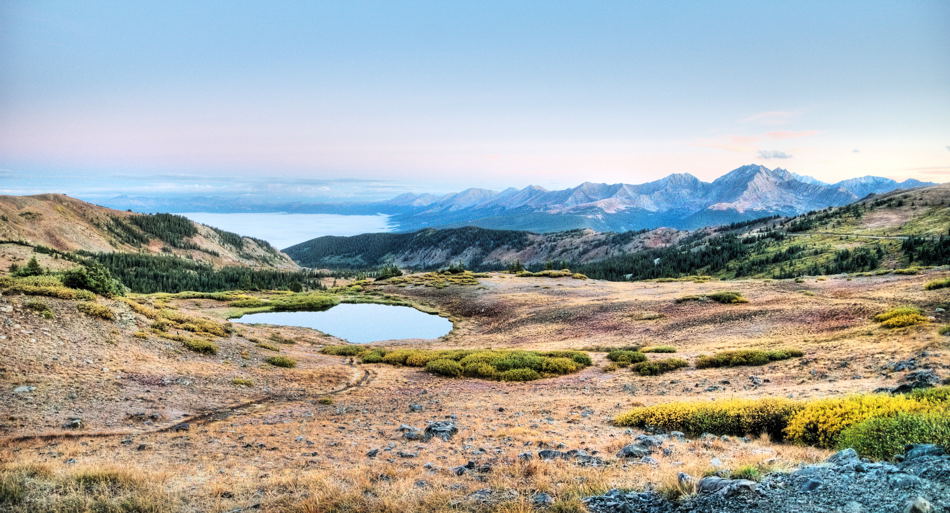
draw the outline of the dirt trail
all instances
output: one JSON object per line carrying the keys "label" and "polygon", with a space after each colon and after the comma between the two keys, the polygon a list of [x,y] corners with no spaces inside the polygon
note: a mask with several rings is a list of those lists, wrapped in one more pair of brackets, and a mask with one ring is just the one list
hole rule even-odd
{"label": "dirt trail", "polygon": [[[136,436],[187,430],[193,425],[202,425],[223,420],[241,412],[264,405],[300,400],[306,397],[306,393],[302,392],[294,394],[271,394],[233,405],[217,408],[201,413],[181,418],[170,424],[146,430],[103,431],[83,432],[66,432],[17,436],[0,440],[0,447],[7,446],[15,443],[38,440],[45,441],[61,439],[97,438],[120,436]],[[338,388],[318,395],[322,397],[341,394],[368,385],[377,376],[376,372],[365,367],[358,379],[349,382]],[[350,359],[345,363],[356,370],[356,363],[355,359]]]}

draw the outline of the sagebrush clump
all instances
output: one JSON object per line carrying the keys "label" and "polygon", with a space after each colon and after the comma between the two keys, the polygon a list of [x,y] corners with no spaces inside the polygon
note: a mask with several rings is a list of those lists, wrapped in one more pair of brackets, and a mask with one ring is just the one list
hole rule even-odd
{"label": "sagebrush clump", "polygon": [[628,365],[634,363],[642,362],[647,359],[646,355],[639,351],[623,350],[614,350],[609,352],[607,356],[608,360],[615,362],[621,365]]}
{"label": "sagebrush clump", "polygon": [[643,347],[640,351],[644,353],[673,353],[677,352],[676,348],[672,346],[664,345],[659,346],[649,346]]}
{"label": "sagebrush clump", "polygon": [[185,347],[190,350],[199,353],[212,355],[217,354],[219,347],[213,342],[201,339],[190,338],[186,338],[181,341]]}
{"label": "sagebrush clump", "polygon": [[288,368],[294,368],[297,364],[296,360],[288,357],[280,356],[273,356],[265,359],[265,362],[269,364],[277,367]]}
{"label": "sagebrush clump", "polygon": [[788,439],[795,442],[826,448],[836,447],[840,433],[846,428],[872,418],[891,416],[900,413],[909,413],[922,412],[933,407],[925,402],[901,395],[896,396],[877,394],[875,395],[858,395],[846,397],[822,399],[811,401],[789,421],[785,431]]}
{"label": "sagebrush clump", "polygon": [[927,321],[926,317],[922,315],[922,311],[917,307],[905,307],[894,308],[882,313],[875,315],[873,319],[878,322],[885,328],[898,328],[916,325]]}
{"label": "sagebrush clump", "polygon": [[93,302],[85,302],[77,304],[77,310],[90,316],[108,320],[115,320],[116,317],[113,311],[107,307]]}
{"label": "sagebrush clump", "polygon": [[947,421],[950,404],[950,385],[900,395],[871,394],[802,401],[779,398],[676,402],[635,408],[615,418],[615,424],[668,431],[677,430],[696,435],[703,433],[734,436],[768,434],[774,441],[782,440],[825,448],[840,448],[853,447],[864,455],[875,458],[888,458],[903,451],[903,443],[947,443]]}
{"label": "sagebrush clump", "polygon": [[676,358],[667,358],[665,359],[650,360],[634,364],[630,366],[631,370],[643,376],[653,376],[663,374],[681,368],[688,366],[688,362],[682,359]]}
{"label": "sagebrush clump", "polygon": [[803,408],[803,404],[797,401],[775,398],[777,399],[733,399],[729,400],[676,402],[635,408],[617,417],[614,422],[621,426],[660,429],[666,431],[678,430],[693,435],[709,433],[737,436],[767,434],[774,440],[784,439],[784,430],[789,417]]}
{"label": "sagebrush clump", "polygon": [[904,452],[906,446],[910,444],[930,443],[950,448],[950,415],[946,412],[936,413],[913,414],[901,413],[888,417],[875,417],[851,426],[841,432],[838,441],[838,448],[854,448],[862,457],[879,460],[895,458]]}
{"label": "sagebrush clump", "polygon": [[678,298],[675,302],[680,303],[691,301],[697,301],[701,302],[712,301],[724,304],[731,304],[748,303],[748,300],[738,292],[730,291],[721,291],[702,295],[689,295]]}
{"label": "sagebrush clump", "polygon": [[780,350],[743,350],[729,351],[700,356],[695,363],[696,368],[728,367],[743,366],[753,366],[764,365],[771,362],[797,357],[803,356],[803,352],[796,349],[782,349]]}
{"label": "sagebrush clump", "polygon": [[593,364],[590,356],[583,352],[567,350],[559,351],[487,350],[455,350],[391,349],[350,345],[328,346],[322,349],[323,354],[359,357],[363,363],[384,363],[397,366],[420,367],[431,373],[449,377],[464,377],[509,381],[524,381],[573,373]]}

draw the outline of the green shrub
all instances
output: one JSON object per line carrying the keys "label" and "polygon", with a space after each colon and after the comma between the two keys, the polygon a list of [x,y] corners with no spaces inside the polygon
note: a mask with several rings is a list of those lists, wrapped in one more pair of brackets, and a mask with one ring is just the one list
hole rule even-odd
{"label": "green shrub", "polygon": [[47,304],[40,301],[34,300],[29,300],[24,302],[24,306],[28,309],[33,311],[45,318],[50,319],[54,317],[53,311]]}
{"label": "green shrub", "polygon": [[698,301],[702,302],[707,301],[714,301],[720,303],[727,304],[748,303],[747,299],[743,297],[740,293],[731,291],[723,291],[702,295],[690,295],[681,297],[675,300],[676,303],[681,303],[689,301]]}
{"label": "green shrub", "polygon": [[234,378],[231,383],[237,386],[248,387],[253,387],[254,383],[252,380],[243,378]]}
{"label": "green shrub", "polygon": [[500,371],[504,372],[508,370],[519,369],[530,369],[536,372],[540,372],[543,365],[543,358],[538,354],[525,351],[514,351],[507,354],[502,358],[494,362],[493,366]]}
{"label": "green shrub", "polygon": [[876,394],[823,399],[811,401],[791,418],[785,431],[789,440],[805,444],[831,449],[837,445],[839,435],[844,429],[872,418],[891,416],[901,413],[917,413],[932,408],[931,404],[904,396],[896,396]]}
{"label": "green shrub", "polygon": [[91,316],[107,320],[115,320],[115,315],[109,307],[92,302],[85,302],[77,304],[77,309],[81,312]]}
{"label": "green shrub", "polygon": [[198,339],[184,339],[182,342],[186,348],[192,351],[203,354],[217,354],[219,347],[214,343],[209,341]]}
{"label": "green shrub", "polygon": [[595,345],[593,346],[586,346],[580,349],[583,351],[592,352],[601,352],[608,353],[612,351],[622,350],[635,352],[640,350],[640,346],[603,346]]}
{"label": "green shrub", "polygon": [[622,350],[613,350],[608,353],[607,357],[610,361],[629,364],[634,363],[646,361],[646,356],[642,353],[638,351]]}
{"label": "green shrub", "polygon": [[873,319],[878,322],[882,322],[897,316],[910,315],[921,315],[922,311],[915,307],[906,306],[902,307],[896,307],[876,315],[875,315]]}
{"label": "green shrub", "polygon": [[550,374],[555,374],[560,375],[572,373],[578,370],[579,366],[575,361],[569,358],[559,357],[554,358],[545,358],[542,362],[542,372]]}
{"label": "green shrub", "polygon": [[893,416],[872,418],[853,425],[842,431],[838,440],[838,448],[853,448],[863,457],[873,459],[893,459],[898,455],[903,454],[906,445],[923,443],[936,444],[950,450],[950,416],[945,412],[936,413],[914,414],[899,413]]}
{"label": "green shrub", "polygon": [[714,301],[725,304],[744,303],[749,301],[740,294],[741,293],[730,291],[723,291],[712,293],[707,295],[708,298]]}
{"label": "green shrub", "polygon": [[568,350],[566,351],[550,351],[541,353],[541,356],[553,358],[569,358],[580,365],[587,366],[592,365],[592,361],[589,355],[580,351],[572,351]]}
{"label": "green shrub", "polygon": [[646,353],[673,353],[677,352],[676,348],[672,346],[668,346],[664,345],[665,346],[650,346],[640,349],[641,352]]}
{"label": "green shrub", "polygon": [[795,349],[783,349],[781,350],[741,350],[721,352],[713,355],[704,355],[697,358],[695,365],[698,368],[730,367],[741,366],[754,366],[763,365],[775,361],[787,359],[795,357],[800,357],[804,354],[799,350]]}
{"label": "green shrub", "polygon": [[[440,359],[445,359],[441,353],[441,352],[420,351],[416,351],[406,357],[404,365],[416,367],[425,367],[430,361]],[[451,361],[455,360],[449,359]]]}
{"label": "green shrub", "polygon": [[87,290],[103,296],[110,297],[118,296],[124,294],[125,288],[120,282],[113,277],[107,268],[97,262],[88,262],[82,267],[70,270],[65,272],[62,277],[63,284],[67,287]]}
{"label": "green shrub", "polygon": [[646,361],[631,365],[631,370],[643,376],[653,376],[658,375],[688,366],[688,362],[682,359],[676,358],[669,358]]}
{"label": "green shrub", "polygon": [[948,336],[950,336],[950,325],[945,325],[938,329],[938,334]]}
{"label": "green shrub", "polygon": [[881,327],[892,329],[913,326],[927,321],[927,318],[919,314],[905,314],[891,317],[881,322]]}
{"label": "green shrub", "polygon": [[463,370],[463,374],[468,377],[471,377],[487,379],[496,379],[498,375],[498,371],[491,364],[477,361],[473,361],[464,365]]}
{"label": "green shrub", "polygon": [[950,403],[950,385],[942,386],[929,388],[917,389],[912,391],[907,395],[911,398],[919,401],[923,401],[936,404]]}
{"label": "green shrub", "polygon": [[333,398],[328,396],[325,396],[320,398],[317,402],[320,404],[325,405],[330,405],[334,404],[334,402]]}
{"label": "green shrub", "polygon": [[462,376],[463,370],[462,366],[457,361],[448,359],[437,359],[428,361],[425,365],[425,369],[429,372],[443,376],[454,377],[458,377]]}
{"label": "green shrub", "polygon": [[359,356],[368,349],[357,345],[336,345],[334,346],[325,346],[321,351],[322,353],[337,356]]}
{"label": "green shrub", "polygon": [[295,367],[297,363],[295,360],[288,357],[280,356],[273,356],[265,359],[265,362],[271,365],[279,367],[287,368],[291,368]]}
{"label": "green shrub", "polygon": [[946,278],[940,279],[928,282],[925,286],[925,290],[933,290],[950,287],[950,277]]}
{"label": "green shrub", "polygon": [[256,345],[261,348],[277,352],[280,352],[280,347],[275,345],[264,342],[258,342]]}
{"label": "green shrub", "polygon": [[384,352],[379,350],[373,350],[364,352],[361,356],[361,361],[364,363],[379,363],[383,362]]}
{"label": "green shrub", "polygon": [[407,365],[407,359],[416,354],[417,354],[417,350],[407,349],[397,349],[386,353],[383,357],[383,362],[392,365]]}
{"label": "green shrub", "polygon": [[498,378],[504,381],[528,381],[540,379],[541,375],[535,370],[528,368],[514,368],[500,373]]}
{"label": "green shrub", "polygon": [[303,310],[310,311],[318,311],[328,309],[340,303],[337,297],[324,294],[294,294],[270,300],[270,304],[272,311],[299,311]]}
{"label": "green shrub", "polygon": [[[458,377],[462,376],[489,379],[503,379],[502,375],[508,371],[520,369],[530,369],[534,374],[518,373],[508,375],[510,379],[515,379],[511,376],[526,375],[539,377],[572,373],[592,364],[590,356],[580,351],[554,351],[542,352],[518,350],[477,350],[459,349],[449,350],[403,349],[364,348],[348,345],[344,346],[328,346],[323,349],[324,354],[347,355],[358,354],[364,363],[383,363],[419,367],[424,367],[430,371],[449,376]],[[432,369],[447,369],[444,374]],[[440,362],[430,366],[435,360]],[[444,361],[450,361],[455,364],[448,364]]]}
{"label": "green shrub", "polygon": [[800,402],[786,399],[776,398],[774,399],[736,399],[713,401],[676,402],[635,408],[617,417],[615,423],[622,426],[659,429],[666,431],[678,430],[693,435],[704,433],[738,436],[767,434],[774,440],[782,440],[789,418],[804,407]]}

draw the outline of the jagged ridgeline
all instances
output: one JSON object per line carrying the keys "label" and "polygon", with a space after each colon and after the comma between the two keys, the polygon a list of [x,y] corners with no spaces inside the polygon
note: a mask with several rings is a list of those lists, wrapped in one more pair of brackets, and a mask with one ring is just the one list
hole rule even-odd
{"label": "jagged ridgeline", "polygon": [[793,217],[773,216],[689,232],[665,228],[619,233],[599,233],[588,229],[543,234],[475,228],[431,229],[399,234],[368,234],[351,237],[320,237],[285,250],[300,265],[330,269],[369,269],[392,265],[408,269],[426,270],[459,263],[475,270],[499,270],[518,263],[529,269],[570,267],[593,278],[616,280],[672,278],[688,275],[705,274],[726,278],[743,277],[789,278],[798,276],[879,271],[950,263],[950,185],[941,185],[873,196],[843,207],[832,207]]}

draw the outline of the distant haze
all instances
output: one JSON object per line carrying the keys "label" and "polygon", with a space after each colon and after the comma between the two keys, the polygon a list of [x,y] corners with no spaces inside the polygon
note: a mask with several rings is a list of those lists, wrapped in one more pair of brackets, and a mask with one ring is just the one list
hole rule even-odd
{"label": "distant haze", "polygon": [[196,212],[180,214],[197,222],[225,230],[265,240],[279,250],[313,238],[326,235],[356,235],[364,233],[383,232],[390,231],[389,215],[348,215],[314,214],[262,213],[211,213]]}
{"label": "distant haze", "polygon": [[[641,183],[685,171],[706,182],[746,161],[787,168],[830,183],[863,175],[942,182],[950,180],[950,2],[945,0],[796,2],[727,0],[713,2],[605,1],[289,1],[285,2],[209,1],[120,2],[103,0],[0,1],[0,190],[25,189],[47,177],[175,176],[188,177],[426,181],[430,186],[418,190],[537,185],[558,189],[584,182]],[[185,180],[166,183],[168,192],[202,193]]]}

